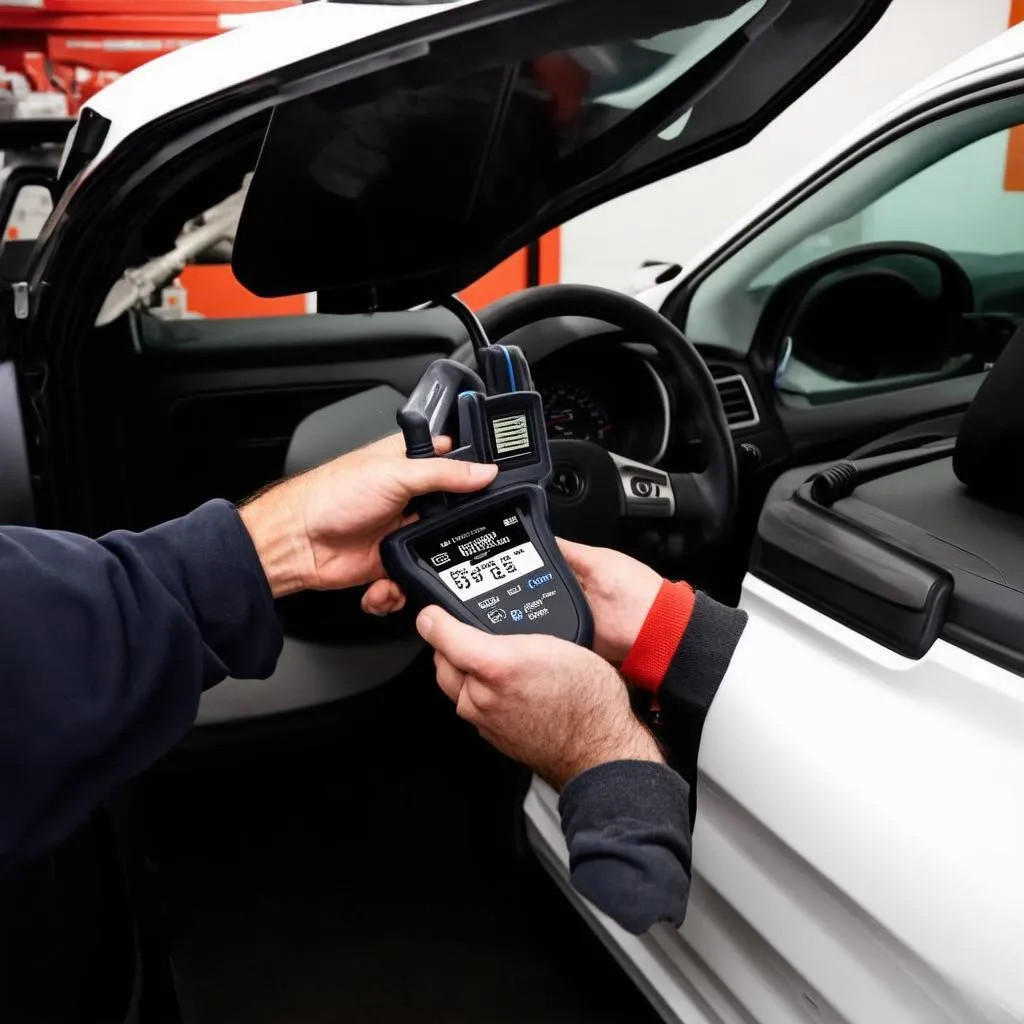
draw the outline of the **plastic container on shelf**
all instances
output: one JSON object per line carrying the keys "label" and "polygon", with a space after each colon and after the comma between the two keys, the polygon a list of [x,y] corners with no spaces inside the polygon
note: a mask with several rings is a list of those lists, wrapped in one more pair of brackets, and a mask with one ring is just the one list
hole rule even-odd
{"label": "plastic container on shelf", "polygon": [[64,92],[72,115],[89,98],[120,75],[166,53],[233,28],[245,16],[299,4],[300,0],[30,0],[0,0],[0,65],[29,79],[35,92]]}
{"label": "plastic container on shelf", "polygon": [[107,16],[118,15],[131,18],[146,17],[203,17],[262,12],[296,4],[302,0],[28,0],[8,0],[0,3],[0,17],[9,14],[27,19],[46,18],[58,16]]}

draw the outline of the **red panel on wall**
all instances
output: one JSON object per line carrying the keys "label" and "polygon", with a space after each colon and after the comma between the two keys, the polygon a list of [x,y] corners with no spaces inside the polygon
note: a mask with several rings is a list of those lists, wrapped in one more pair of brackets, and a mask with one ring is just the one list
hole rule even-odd
{"label": "red panel on wall", "polygon": [[[1024,191],[1024,127],[1017,126],[1011,129],[1009,135],[1007,160],[1004,178],[1004,190],[1009,191]],[[1024,21],[1024,0],[1011,0],[1010,17],[1010,23],[1011,27]]]}
{"label": "red panel on wall", "polygon": [[540,242],[540,264],[539,285],[560,283],[561,261],[561,234],[560,229],[556,229],[541,237]]}
{"label": "red panel on wall", "polygon": [[187,267],[180,276],[181,283],[187,292],[188,309],[208,318],[239,318],[301,315],[307,312],[306,297],[302,295],[271,299],[260,298],[247,290],[235,278],[229,265],[197,265]]}
{"label": "red panel on wall", "polygon": [[527,250],[520,250],[494,268],[480,279],[460,293],[460,297],[475,310],[479,310],[502,296],[521,290],[527,286]]}
{"label": "red panel on wall", "polygon": [[[474,309],[479,310],[497,299],[528,287],[531,283],[529,279],[529,257],[527,248],[517,252],[494,268],[486,275],[460,293],[461,298]],[[540,238],[537,284],[559,283],[560,275],[561,246],[559,228]]]}

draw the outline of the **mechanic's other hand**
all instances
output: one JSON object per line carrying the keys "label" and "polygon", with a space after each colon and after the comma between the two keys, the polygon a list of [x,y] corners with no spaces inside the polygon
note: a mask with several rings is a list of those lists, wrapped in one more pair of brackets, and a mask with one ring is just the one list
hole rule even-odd
{"label": "mechanic's other hand", "polygon": [[416,622],[421,636],[434,647],[438,685],[456,705],[458,714],[477,728],[483,738],[507,755],[523,763],[559,790],[579,772],[615,760],[664,761],[654,739],[633,714],[624,682],[615,670],[595,653],[560,639],[542,635],[495,636],[458,621],[437,606],[422,610]]}
{"label": "mechanic's other hand", "polygon": [[595,624],[594,651],[614,664],[622,664],[632,647],[663,582],[663,577],[641,562],[613,549],[598,548],[558,539],[562,553],[578,579],[593,613]]}
{"label": "mechanic's other hand", "polygon": [[[498,469],[492,465],[437,459],[406,459],[402,435],[393,435],[273,487],[241,508],[240,513],[250,534],[276,597],[304,589],[339,589],[363,584],[384,575],[378,547],[383,537],[409,521],[404,512],[413,497],[435,491],[463,493],[479,490],[492,481]],[[435,448],[440,455],[451,449],[449,439],[440,439]]]}

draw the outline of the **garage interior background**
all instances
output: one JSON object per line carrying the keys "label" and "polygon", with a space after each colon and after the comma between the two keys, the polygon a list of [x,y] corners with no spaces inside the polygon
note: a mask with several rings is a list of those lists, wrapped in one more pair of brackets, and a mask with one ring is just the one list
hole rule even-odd
{"label": "garage interior background", "polygon": [[[638,271],[645,260],[684,264],[734,222],[869,115],[951,61],[1024,19],[1024,0],[897,0],[861,46],[747,147],[605,205],[569,223],[503,263],[463,294],[476,308],[530,283],[579,282],[626,289],[643,277]],[[1024,132],[1018,131],[968,148],[959,161],[947,161],[942,171],[983,186],[988,199],[984,216],[994,218],[1017,243],[1024,225],[1024,152]],[[182,275],[181,288],[169,289],[163,300],[208,316],[291,314],[315,308],[314,298],[303,296],[267,303],[245,294],[226,267],[191,267]],[[977,202],[963,209],[939,201],[927,203],[928,189],[916,189],[920,209],[895,204],[871,210],[871,221],[852,226],[860,236],[850,242],[901,236],[926,240],[920,225],[928,224],[927,240],[942,247],[944,233],[953,229],[960,244],[968,236],[962,220],[979,216]],[[26,6],[0,1],[0,64],[4,63],[3,35],[9,39]],[[65,25],[68,0],[40,0],[28,6],[37,12],[59,7]],[[256,10],[297,0],[222,0]],[[182,8],[217,7],[211,0],[184,0]],[[138,11],[145,6],[107,0],[107,7],[121,3]],[[934,183],[948,194],[948,177]]]}

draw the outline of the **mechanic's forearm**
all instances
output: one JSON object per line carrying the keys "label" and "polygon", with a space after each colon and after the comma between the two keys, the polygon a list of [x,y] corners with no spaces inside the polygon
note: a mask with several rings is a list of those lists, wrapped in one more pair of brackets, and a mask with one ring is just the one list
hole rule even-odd
{"label": "mechanic's forearm", "polygon": [[303,589],[310,556],[305,530],[301,524],[301,513],[298,503],[290,499],[296,482],[288,482],[251,500],[239,508],[241,519],[250,536],[274,597],[282,597]]}
{"label": "mechanic's forearm", "polygon": [[630,933],[641,935],[657,923],[666,922],[678,928],[684,919],[689,892],[691,852],[688,787],[684,779],[663,764],[647,761],[616,761],[590,769],[571,780],[560,795],[559,808],[570,857],[571,882],[576,890]]}
{"label": "mechanic's forearm", "polygon": [[17,528],[0,529],[0,701],[0,870],[52,848],[71,832],[117,785],[144,769],[173,747],[193,724],[202,689],[230,675],[259,678],[272,672],[282,641],[269,590],[251,542],[235,510],[227,502],[212,502],[186,517],[140,534],[116,533],[97,541],[72,535]]}

